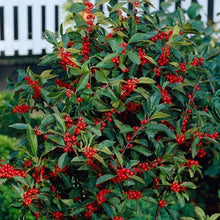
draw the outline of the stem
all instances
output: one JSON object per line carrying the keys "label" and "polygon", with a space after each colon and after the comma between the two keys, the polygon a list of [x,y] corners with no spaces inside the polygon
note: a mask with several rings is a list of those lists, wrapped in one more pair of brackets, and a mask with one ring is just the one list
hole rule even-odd
{"label": "stem", "polygon": [[127,143],[123,150],[122,154],[121,155],[123,156],[130,143],[131,143],[140,130],[143,130],[141,129],[145,126],[144,125],[140,126],[140,127],[136,132]]}
{"label": "stem", "polygon": [[[157,208],[156,213],[154,220],[158,220],[160,212],[160,208],[158,204]],[[166,189],[165,189],[162,194],[161,197],[164,197],[167,191]]]}
{"label": "stem", "polygon": [[156,214],[154,220],[158,220],[160,212],[159,204],[156,211]]}

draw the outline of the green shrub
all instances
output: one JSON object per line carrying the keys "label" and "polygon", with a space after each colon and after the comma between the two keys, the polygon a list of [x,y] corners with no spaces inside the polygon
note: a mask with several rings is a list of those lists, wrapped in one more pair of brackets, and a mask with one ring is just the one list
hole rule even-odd
{"label": "green shrub", "polygon": [[[26,131],[25,137],[19,138],[17,147],[22,153],[12,158],[9,164],[1,163],[2,178],[17,191],[18,199],[14,205],[22,210],[21,216],[25,216],[28,211],[42,219],[91,219],[96,220],[147,219],[180,219],[185,213],[180,210],[186,207],[190,210],[190,204],[186,205],[191,199],[192,191],[196,189],[203,173],[202,166],[206,164],[203,156],[207,155],[208,160],[219,153],[219,118],[216,114],[216,105],[212,105],[218,94],[212,75],[215,69],[211,64],[210,51],[205,48],[198,49],[200,45],[197,41],[202,33],[192,27],[185,19],[184,14],[179,8],[169,25],[160,20],[157,14],[149,14],[148,7],[141,7],[145,1],[134,1],[134,7],[140,6],[141,10],[128,10],[115,0],[107,1],[98,1],[95,7],[90,3],[74,3],[69,10],[73,14],[74,26],[65,32],[61,31],[61,38],[46,30],[46,39],[53,45],[54,51],[42,58],[41,65],[51,65],[51,69],[43,72],[39,76],[29,69],[19,71],[17,83],[11,82],[9,87],[15,89],[15,96],[19,106],[17,110],[25,122],[12,125],[12,127]],[[37,122],[37,128],[27,116],[35,114],[40,111],[43,119]],[[98,5],[108,1],[109,17],[102,13]],[[111,25],[111,34],[104,29],[105,24]],[[13,172],[9,177],[4,170],[9,167]]]}

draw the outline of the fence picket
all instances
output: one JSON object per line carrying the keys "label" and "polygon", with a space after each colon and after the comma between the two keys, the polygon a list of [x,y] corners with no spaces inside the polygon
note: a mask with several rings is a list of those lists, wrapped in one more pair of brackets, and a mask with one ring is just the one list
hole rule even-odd
{"label": "fence picket", "polygon": [[5,25],[4,23],[5,35],[5,39],[8,39],[5,42],[5,48],[7,48],[7,50],[5,50],[5,55],[8,56],[12,56],[14,53],[13,47],[14,43],[14,32],[13,27],[14,29],[13,18],[13,11],[14,1],[8,1],[6,5],[5,3],[4,10],[4,19]]}
{"label": "fence picket", "polygon": [[42,41],[42,32],[41,15],[42,15],[41,4],[39,4],[43,1],[40,2],[39,0],[33,2],[33,12],[32,16],[33,22],[33,32],[32,49],[32,53],[35,54],[41,54],[42,52],[42,45],[41,47]]}
{"label": "fence picket", "polygon": [[[45,40],[42,36],[42,7],[45,6],[45,28],[53,32],[57,31],[57,27],[64,21],[66,14],[61,6],[67,1],[65,0],[22,0],[0,0],[0,7],[4,7],[3,8],[0,13],[4,13],[4,29],[0,31],[3,33],[4,31],[4,39],[0,40],[0,55],[3,50],[5,56],[14,56],[17,50],[19,55],[28,55],[31,49],[33,55],[37,55],[41,54],[44,49],[47,53],[52,51],[52,46],[48,43]],[[198,3],[203,6],[201,17],[204,22],[207,22],[208,8],[211,9],[208,6],[209,0],[197,0]],[[18,21],[17,30],[18,34],[17,39],[14,39],[14,9],[15,5],[18,9]],[[210,0],[214,2],[213,15],[214,21],[219,21],[220,19],[216,14],[220,11],[219,4],[220,6],[220,1],[216,0]],[[32,25],[31,36],[28,32],[28,20],[30,23],[30,18],[28,18],[28,6],[31,6],[32,10]],[[150,0],[155,7],[155,9],[150,7],[149,11],[152,12],[158,10],[160,5],[161,0]],[[185,0],[180,2],[183,9],[187,9],[191,6],[192,0]],[[102,8],[103,12],[108,15],[107,7],[107,3],[103,3]],[[172,5],[169,9],[170,12],[175,11],[175,3],[172,3]],[[58,17],[56,17],[55,6],[58,11]],[[220,28],[220,24],[218,22],[216,27]],[[96,0],[90,0],[94,4]],[[124,7],[128,7],[127,3]],[[168,0],[163,1],[168,2]],[[118,0],[119,2],[122,0]],[[210,10],[209,13],[210,16]]]}

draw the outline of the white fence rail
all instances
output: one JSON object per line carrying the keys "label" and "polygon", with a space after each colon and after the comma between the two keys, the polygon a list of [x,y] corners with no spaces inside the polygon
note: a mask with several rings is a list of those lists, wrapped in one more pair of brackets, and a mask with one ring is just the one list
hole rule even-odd
{"label": "white fence rail", "polygon": [[[42,54],[42,51],[49,52],[51,51],[51,45],[44,40],[43,35],[45,28],[53,32],[58,32],[59,26],[64,20],[65,15],[62,11],[62,6],[67,0],[0,0],[0,56],[3,52],[4,56],[14,56],[15,54],[22,55],[27,55],[29,54],[38,55]],[[212,10],[213,21],[217,21],[217,13],[220,12],[220,0],[197,0],[197,2],[203,6],[202,20],[206,22],[209,15]],[[181,7],[185,9],[189,7],[193,0],[182,0],[181,3]],[[162,0],[150,0],[158,9]],[[174,2],[171,8],[170,6],[170,11],[173,11],[177,8]],[[103,10],[106,11],[106,4],[103,5]],[[150,11],[154,11],[155,9],[151,8]],[[94,3],[95,0],[90,1]]]}

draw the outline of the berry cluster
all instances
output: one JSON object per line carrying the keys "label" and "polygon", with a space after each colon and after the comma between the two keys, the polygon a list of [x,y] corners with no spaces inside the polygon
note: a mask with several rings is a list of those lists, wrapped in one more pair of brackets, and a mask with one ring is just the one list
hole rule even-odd
{"label": "berry cluster", "polygon": [[86,18],[86,23],[87,23],[89,27],[87,29],[90,33],[93,29],[95,16],[93,14],[91,10],[92,10],[94,6],[93,5],[93,4],[87,1],[83,4],[87,7],[85,8]]}
{"label": "berry cluster", "polygon": [[30,107],[31,106],[22,104],[18,106],[14,106],[14,108],[12,112],[15,113],[19,113],[20,114],[25,113],[30,111]]}
{"label": "berry cluster", "polygon": [[164,89],[161,89],[163,88],[159,85],[156,86],[160,89],[161,93],[161,97],[162,95],[161,100],[162,98],[163,103],[168,104],[172,104],[172,98],[170,95],[169,97],[168,90]]}
{"label": "berry cluster", "polygon": [[124,68],[126,69],[120,70],[124,73],[130,72],[129,71],[129,67]]}
{"label": "berry cluster", "polygon": [[182,123],[182,131],[183,133],[186,132],[187,128],[186,125],[187,127],[189,117],[187,114],[184,118],[184,119]]}
{"label": "berry cluster", "polygon": [[33,99],[37,100],[40,96],[41,95],[41,91],[40,91],[42,87],[43,86],[38,86],[38,82],[37,78],[34,82],[31,78],[32,77],[27,76],[23,78],[26,80],[28,85],[29,85],[33,88],[34,92]]}
{"label": "berry cluster", "polygon": [[139,168],[145,171],[147,171],[151,168],[149,163],[147,162],[143,163],[139,163],[138,166]]}
{"label": "berry cluster", "polygon": [[179,70],[176,71],[186,72],[186,67],[187,63],[183,63],[179,64]]}
{"label": "berry cluster", "polygon": [[135,111],[141,107],[142,105],[137,103],[131,102],[130,102],[125,105],[126,109],[126,111],[134,112]]}
{"label": "berry cluster", "polygon": [[123,42],[125,43],[120,44],[120,47],[123,47],[123,50],[119,53],[122,54],[126,53],[126,51],[127,43]]}
{"label": "berry cluster", "polygon": [[64,70],[66,70],[67,65],[72,66],[70,67],[78,68],[78,66],[71,60],[71,56],[72,56],[70,52],[65,51],[64,48],[60,48],[60,50],[56,53],[61,56],[61,60],[60,63],[63,67]]}
{"label": "berry cluster", "polygon": [[134,175],[134,172],[126,168],[121,168],[116,170],[117,177],[115,177],[111,180],[115,183],[120,182],[125,180],[129,180],[130,179],[129,175],[132,176]]}
{"label": "berry cluster", "polygon": [[94,147],[86,147],[84,153],[83,153],[86,158],[88,159],[92,159],[95,154],[97,154],[97,151],[92,148]]}
{"label": "berry cluster", "polygon": [[81,117],[79,117],[78,120],[76,127],[74,131],[75,136],[76,135],[79,135],[80,131],[86,129],[84,128],[88,125],[83,121],[83,118]]}
{"label": "berry cluster", "polygon": [[56,164],[54,171],[50,172],[50,176],[53,177],[57,177],[58,175],[58,173],[62,173],[67,174],[66,170],[67,172],[67,166],[66,166],[63,168],[61,170],[58,164]]}
{"label": "berry cluster", "polygon": [[40,218],[40,212],[36,212],[35,214],[34,212],[34,216],[36,217],[36,219]]}
{"label": "berry cluster", "polygon": [[170,190],[175,192],[179,192],[184,191],[186,187],[182,186],[181,188],[181,184],[182,184],[184,183],[179,184],[179,183],[174,182],[170,184]]}
{"label": "berry cluster", "polygon": [[93,160],[86,160],[86,163],[90,166],[92,166],[90,167],[94,170],[102,171],[101,170],[97,164],[95,164]]}
{"label": "berry cluster", "polygon": [[167,40],[172,36],[173,30],[170,30],[168,33],[164,32],[157,32],[159,33],[150,39],[154,42],[157,42],[159,40]]}
{"label": "berry cluster", "polygon": [[89,54],[91,51],[90,52],[90,47],[91,43],[87,37],[82,37],[82,44],[81,53],[84,57],[84,59],[80,61],[82,62],[87,61],[85,60],[89,59]]}
{"label": "berry cluster", "polygon": [[64,114],[64,118],[67,128],[72,127],[74,125],[74,121],[73,120],[70,116],[66,114],[65,116]]}
{"label": "berry cluster", "polygon": [[166,66],[168,64],[169,60],[169,58],[168,58],[170,54],[170,46],[166,46],[168,47],[162,47],[162,52],[158,60],[158,64],[159,68],[161,66]]}
{"label": "berry cluster", "polygon": [[204,133],[204,137],[208,137],[214,140],[216,140],[218,138],[219,134],[217,131],[212,134]]}
{"label": "berry cluster", "polygon": [[119,57],[115,57],[111,59],[111,62],[117,64],[121,63],[120,62]]}
{"label": "berry cluster", "polygon": [[33,201],[36,197],[38,193],[38,189],[36,188],[32,188],[34,189],[29,189],[24,195],[23,197],[24,201],[23,199],[23,204],[27,207],[31,204],[32,204]]}
{"label": "berry cluster", "polygon": [[135,6],[133,7],[139,7],[139,2],[138,1],[134,1],[133,5]]}
{"label": "berry cluster", "polygon": [[159,182],[160,182],[159,178],[154,178],[154,186],[157,190],[161,189],[159,187]]}
{"label": "berry cluster", "polygon": [[154,71],[156,77],[160,77],[161,73],[161,69],[160,69],[156,67],[155,66]]}
{"label": "berry cluster", "polygon": [[167,76],[166,74],[166,78],[170,81],[169,82],[173,84],[174,83],[179,83],[184,82],[184,79],[182,75],[179,77],[173,74],[168,74]]}
{"label": "berry cluster", "polygon": [[178,144],[180,145],[184,144],[186,140],[186,136],[185,135],[181,133],[179,136],[177,133],[176,138],[177,139],[175,139]]}
{"label": "berry cluster", "polygon": [[94,202],[90,203],[85,206],[85,212],[84,216],[87,218],[90,218],[92,215],[98,208],[96,207]]}
{"label": "berry cluster", "polygon": [[18,169],[13,169],[15,168],[10,165],[6,164],[7,165],[0,165],[0,178],[11,178],[15,176],[19,176],[25,178],[26,176],[26,172]]}
{"label": "berry cluster", "polygon": [[64,151],[67,152],[72,152],[73,150],[72,146],[75,145],[76,145],[77,141],[76,136],[69,134],[71,133],[66,133],[63,140],[64,140],[65,144]]}
{"label": "berry cluster", "polygon": [[54,219],[60,220],[64,218],[63,213],[58,211],[54,212],[51,214],[56,218]]}
{"label": "berry cluster", "polygon": [[139,200],[142,196],[143,198],[143,194],[139,191],[135,192],[137,191],[130,190],[126,192],[123,194],[128,194],[128,200],[133,199]]}
{"label": "berry cluster", "polygon": [[136,23],[139,24],[141,22],[139,17],[137,16],[135,16]]}
{"label": "berry cluster", "polygon": [[140,80],[136,78],[134,79],[128,79],[127,82],[128,83],[122,84],[122,86],[121,90],[124,91],[122,95],[121,96],[122,99],[125,99],[126,95],[127,96],[134,91],[137,86],[137,84],[139,81]]}
{"label": "berry cluster", "polygon": [[65,89],[72,90],[74,93],[75,91],[70,84],[67,83],[62,81],[63,80],[57,79],[54,81],[56,85],[62,88],[67,88]]}
{"label": "berry cluster", "polygon": [[101,190],[100,190],[96,197],[97,197],[97,204],[100,205],[104,203],[107,199],[104,197],[110,193],[110,190],[108,189],[103,189]]}
{"label": "berry cluster", "polygon": [[27,160],[26,162],[25,160],[24,167],[29,167],[33,164],[32,163],[30,160]]}
{"label": "berry cluster", "polygon": [[35,167],[34,169],[34,173],[33,171],[32,176],[35,180],[35,182],[40,183],[42,179],[47,179],[47,175],[45,173],[45,169],[46,167],[44,166],[40,166],[42,167]]}
{"label": "berry cluster", "polygon": [[120,216],[116,216],[118,217],[114,217],[113,220],[122,220],[124,219]]}
{"label": "berry cluster", "polygon": [[189,168],[193,165],[198,166],[199,162],[196,160],[191,159],[187,159],[187,164],[185,165]]}
{"label": "berry cluster", "polygon": [[202,158],[206,155],[206,151],[203,149],[198,149],[196,155],[197,157]]}
{"label": "berry cluster", "polygon": [[159,208],[163,208],[166,204],[166,200],[164,199],[162,199],[158,201],[158,206]]}
{"label": "berry cluster", "polygon": [[143,49],[144,48],[138,48],[138,53],[140,60],[140,64],[143,65],[147,63],[149,64],[150,62],[146,57],[145,58],[146,54]]}
{"label": "berry cluster", "polygon": [[200,58],[194,58],[192,62],[190,63],[194,66],[204,65],[203,64],[204,58],[202,57]]}

